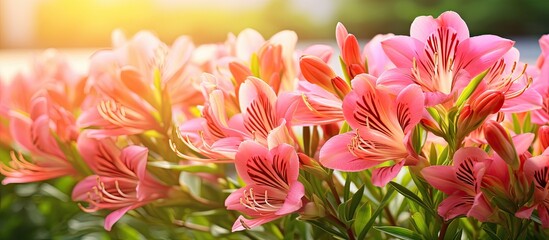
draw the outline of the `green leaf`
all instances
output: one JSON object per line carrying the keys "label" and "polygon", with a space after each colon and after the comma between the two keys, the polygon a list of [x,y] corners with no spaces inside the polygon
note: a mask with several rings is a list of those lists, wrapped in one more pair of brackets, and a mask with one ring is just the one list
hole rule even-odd
{"label": "green leaf", "polygon": [[473,78],[469,84],[464,88],[457,101],[456,100],[456,105],[460,108],[465,102],[472,94],[475,91],[479,84],[486,75],[488,73],[489,69],[487,69],[479,74]]}
{"label": "green leaf", "polygon": [[418,176],[414,174],[410,174],[411,177],[418,190],[421,194],[423,197],[423,199],[429,207],[434,205],[432,201],[431,196],[427,189],[428,185],[426,183],[423,179],[418,178]]}
{"label": "green leaf", "polygon": [[488,227],[488,225],[485,225],[483,228],[483,229],[492,240],[502,240],[497,234],[497,233],[493,231],[493,230]]}
{"label": "green leaf", "polygon": [[355,232],[360,232],[366,225],[368,221],[371,217],[372,211],[370,204],[366,203],[360,206],[356,211],[356,216],[353,225]]}
{"label": "green leaf", "polygon": [[459,221],[457,221],[449,220],[452,221],[448,226],[444,239],[444,240],[448,240],[461,239],[461,231],[463,231],[459,228],[460,224]]}
{"label": "green leaf", "polygon": [[344,121],[339,133],[341,134],[344,133],[351,131],[351,129],[349,125],[346,121]]}
{"label": "green leaf", "polygon": [[250,69],[253,75],[254,76],[260,78],[259,60],[258,54],[254,53],[251,55]]}
{"label": "green leaf", "polygon": [[345,239],[347,238],[346,234],[342,233],[327,225],[317,220],[312,220],[314,221],[308,221],[308,222],[317,227],[335,236],[337,236],[343,239]]}
{"label": "green leaf", "polygon": [[350,174],[348,172],[346,178],[344,187],[343,192],[344,201],[345,201],[349,200],[350,196],[350,188],[352,181],[352,177],[348,175]]}
{"label": "green leaf", "polygon": [[341,56],[340,55],[339,59],[343,74],[347,83],[351,86],[351,80],[350,76],[348,72],[347,66]]}
{"label": "green leaf", "polygon": [[398,238],[408,240],[419,240],[423,239],[420,235],[416,233],[409,229],[395,226],[375,226],[374,228],[380,231]]}
{"label": "green leaf", "polygon": [[372,226],[377,216],[382,212],[384,208],[392,197],[394,193],[394,188],[389,188],[386,194],[375,211],[371,216],[364,228],[361,231],[358,237],[358,239],[365,239],[366,235]]}
{"label": "green leaf", "polygon": [[427,239],[432,239],[432,237],[430,234],[428,226],[426,225],[427,223],[425,219],[422,214],[423,213],[417,212],[416,212],[410,217],[412,218],[412,222],[414,226],[420,234],[421,233]]}
{"label": "green leaf", "polygon": [[352,220],[357,208],[363,197],[364,191],[364,186],[361,187],[361,188],[357,190],[357,191],[353,196],[351,200],[349,209],[348,210],[347,219],[348,221]]}
{"label": "green leaf", "polygon": [[513,113],[512,116],[513,130],[516,134],[520,134],[521,133],[521,129],[519,120],[516,113]]}
{"label": "green leaf", "polygon": [[170,162],[164,161],[159,161],[155,162],[148,162],[149,166],[161,168],[166,169],[176,170],[186,172],[199,173],[197,172],[211,173],[215,173],[219,171],[218,166],[214,164],[196,165],[181,165]]}
{"label": "green leaf", "polygon": [[414,202],[428,211],[431,215],[436,216],[436,214],[433,209],[433,208],[427,205],[421,198],[411,191],[409,190],[405,187],[395,182],[389,182],[390,186],[392,187],[401,194],[408,199]]}

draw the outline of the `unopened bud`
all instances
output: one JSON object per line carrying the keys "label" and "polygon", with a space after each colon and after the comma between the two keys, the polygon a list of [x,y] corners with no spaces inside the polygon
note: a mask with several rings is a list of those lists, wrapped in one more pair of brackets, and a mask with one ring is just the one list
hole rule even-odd
{"label": "unopened bud", "polygon": [[323,202],[317,195],[313,195],[312,199],[313,201],[305,204],[299,217],[300,220],[312,220],[324,217],[325,215],[325,209],[322,204]]}
{"label": "unopened bud", "polygon": [[486,122],[484,126],[484,131],[485,137],[487,141],[492,148],[507,164],[511,166],[513,170],[517,170],[519,168],[520,164],[514,145],[510,136],[502,126],[498,123],[491,120]]}
{"label": "unopened bud", "polygon": [[505,98],[502,92],[496,91],[488,91],[483,93],[478,97],[474,99],[470,99],[471,101],[470,105],[465,105],[461,110],[458,119],[458,137],[462,138],[482,125],[486,118],[491,114],[497,113],[501,108],[504,102]]}
{"label": "unopened bud", "polygon": [[300,58],[300,68],[303,75],[305,79],[311,83],[315,84],[320,86],[328,91],[333,92],[332,83],[332,79],[336,78],[337,76],[331,68],[324,62],[318,57],[309,55],[306,55]]}
{"label": "unopened bud", "polygon": [[318,161],[310,157],[303,153],[298,153],[298,158],[300,162],[301,168],[305,171],[310,173],[320,178],[320,179],[324,179],[328,178],[329,175],[325,170],[319,163]]}
{"label": "unopened bud", "polygon": [[420,121],[420,122],[424,128],[436,135],[442,137],[443,135],[443,134],[438,125],[434,122],[428,119],[424,118],[423,117]]}
{"label": "unopened bud", "polygon": [[471,103],[472,110],[477,117],[478,118],[486,118],[488,115],[496,113],[500,110],[503,105],[505,98],[504,94],[499,91],[487,91],[483,93]]}
{"label": "unopened bud", "polygon": [[337,77],[331,79],[332,84],[335,91],[337,95],[338,95],[340,99],[344,99],[344,98],[351,90],[350,86],[341,78],[339,76],[335,76]]}

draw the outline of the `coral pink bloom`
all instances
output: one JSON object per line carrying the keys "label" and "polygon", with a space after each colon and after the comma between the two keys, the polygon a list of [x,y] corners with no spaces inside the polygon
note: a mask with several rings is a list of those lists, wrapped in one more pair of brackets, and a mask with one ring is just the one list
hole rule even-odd
{"label": "coral pink bloom", "polygon": [[[274,146],[278,143],[284,143],[293,144],[293,140],[286,125],[286,116],[294,103],[277,97],[273,89],[262,80],[254,77],[250,77],[241,84],[239,91],[239,101],[240,113],[234,115],[228,119],[224,95],[221,90],[214,90],[210,92],[209,97],[202,112],[202,118],[187,122],[180,126],[181,138],[192,149],[209,158],[203,160],[232,161],[241,142],[245,140],[253,140],[265,146]],[[188,159],[200,160],[179,152],[180,157]]]}
{"label": "coral pink bloom", "polygon": [[549,181],[549,148],[547,148],[542,155],[530,158],[525,161],[523,170],[529,181],[534,183],[534,205],[531,207],[525,208],[516,213],[517,217],[525,218],[529,218],[531,215],[533,210],[537,208],[539,216],[542,222],[543,228],[549,228]]}
{"label": "coral pink bloom", "polygon": [[379,79],[386,81],[381,83],[401,88],[413,83],[419,85],[426,94],[427,105],[433,105],[444,102],[458,93],[475,76],[492,66],[513,46],[515,42],[492,35],[484,35],[470,38],[468,28],[463,20],[456,12],[445,12],[435,19],[430,16],[417,17],[411,25],[410,36],[396,36],[382,42],[383,49],[389,58],[399,70],[390,70],[401,74],[400,79],[388,78]]}
{"label": "coral pink bloom", "polygon": [[438,213],[446,220],[465,215],[469,217],[473,217],[481,221],[487,221],[492,214],[493,210],[488,203],[481,190],[481,183],[486,172],[490,167],[492,161],[484,151],[478,148],[470,147],[459,149],[454,155],[453,160],[454,166],[432,166],[424,168],[421,172],[426,181],[434,187],[435,187],[449,196],[441,202],[438,209]]}
{"label": "coral pink bloom", "polygon": [[257,57],[258,71],[255,76],[260,78],[267,82],[277,93],[281,91],[291,91],[295,89],[296,77],[296,64],[294,54],[295,48],[297,41],[297,36],[295,32],[286,30],[279,32],[272,36],[269,40],[265,40],[258,32],[252,29],[244,29],[237,37],[235,43],[235,52],[236,56],[239,60],[244,62],[246,66],[251,66],[255,56]]}
{"label": "coral pink bloom", "polygon": [[[285,118],[289,110],[292,106],[287,105],[285,101],[281,101],[276,95],[272,88],[259,78],[250,77],[240,86],[239,95],[239,104],[241,109],[243,126],[247,133],[249,138],[253,139],[265,146],[269,146],[268,141],[275,135],[280,133],[284,135],[287,135],[286,122]],[[289,136],[277,136],[284,138],[290,138]]]}
{"label": "coral pink bloom", "polygon": [[532,88],[541,95],[542,101],[541,108],[532,112],[532,122],[541,125],[549,124],[549,34],[543,36],[539,41],[542,52],[538,60],[538,67],[540,71],[538,76],[533,80]]}
{"label": "coral pink bloom", "polygon": [[9,126],[10,131],[16,143],[32,156],[32,161],[26,160],[22,154],[11,153],[11,160],[8,165],[0,164],[0,173],[6,176],[2,184],[31,182],[40,181],[68,175],[73,175],[76,173],[72,166],[59,146],[58,141],[63,142],[70,142],[78,136],[74,123],[75,122],[72,114],[54,104],[51,100],[46,97],[37,97],[32,100],[30,110],[30,117],[16,111],[10,111]]}
{"label": "coral pink bloom", "polygon": [[172,105],[186,111],[202,101],[200,92],[195,87],[191,78],[198,74],[198,68],[189,64],[194,46],[188,37],[179,37],[170,48],[149,32],[139,32],[129,41],[116,40],[118,46],[114,50],[98,52],[92,57],[90,67],[90,84],[100,93],[100,100],[97,106],[86,110],[79,119],[79,125],[83,127],[96,127],[92,133],[99,137],[141,133],[150,130],[162,131],[171,119]]}
{"label": "coral pink bloom", "polygon": [[419,122],[424,109],[422,92],[418,86],[412,85],[401,91],[396,97],[383,87],[375,84],[375,78],[369,75],[361,74],[352,81],[353,91],[344,99],[343,108],[345,118],[349,124],[355,131],[333,137],[327,141],[320,151],[320,162],[326,167],[338,170],[349,171],[360,171],[388,161],[394,161],[395,165],[388,167],[382,167],[374,170],[372,180],[375,185],[383,186],[397,175],[405,164],[411,165],[416,163],[417,157],[410,145],[409,138],[413,129]]}
{"label": "coral pink bloom", "polygon": [[[193,119],[182,124],[179,129],[180,133],[180,139],[184,141],[190,148],[201,154],[210,158],[210,160],[223,161],[223,160],[232,161],[240,144],[245,138],[244,129],[240,129],[236,120],[229,120],[226,110],[226,106],[223,92],[220,90],[213,90],[209,95],[208,100],[204,105],[202,112],[202,118]],[[181,152],[177,151],[180,156],[187,159],[194,159],[193,157],[187,155]],[[204,160],[202,159],[195,159],[196,160]]]}
{"label": "coral pink bloom", "polygon": [[106,209],[115,210],[106,217],[104,226],[106,230],[110,230],[113,224],[119,220],[127,211],[140,207],[160,198],[166,197],[170,188],[160,183],[149,174],[146,169],[148,149],[140,146],[129,146],[121,150],[117,148],[113,140],[109,138],[98,140],[90,138],[83,133],[78,141],[78,149],[86,163],[94,171],[96,175],[89,176],[77,184],[73,190],[72,197],[73,201],[86,201],[89,205],[86,207],[80,207],[87,212],[93,212],[102,209]]}
{"label": "coral pink bloom", "polygon": [[253,218],[254,219],[247,219],[241,216],[235,221],[232,230],[237,231],[252,228],[277,219],[297,211],[302,208],[302,199],[304,195],[304,186],[298,181],[299,169],[299,160],[294,148],[286,144],[279,145],[269,150],[265,147],[253,141],[245,141],[240,146],[237,153],[235,163],[238,174],[246,184],[246,186],[234,192],[225,200],[226,209],[239,211]]}

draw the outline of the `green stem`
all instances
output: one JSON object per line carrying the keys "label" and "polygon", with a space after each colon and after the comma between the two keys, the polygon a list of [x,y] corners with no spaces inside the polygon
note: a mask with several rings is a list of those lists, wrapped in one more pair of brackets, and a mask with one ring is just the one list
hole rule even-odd
{"label": "green stem", "polygon": [[332,193],[335,199],[337,204],[340,205],[342,203],[338,193],[335,187],[335,185],[332,174],[329,177],[330,180],[328,181],[327,182]]}

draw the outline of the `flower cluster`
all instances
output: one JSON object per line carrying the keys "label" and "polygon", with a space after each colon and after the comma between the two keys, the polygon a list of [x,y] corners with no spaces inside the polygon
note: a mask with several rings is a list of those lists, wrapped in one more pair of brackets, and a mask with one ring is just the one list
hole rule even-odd
{"label": "flower cluster", "polygon": [[547,236],[549,225],[549,34],[540,39],[541,53],[536,65],[522,63],[513,41],[493,35],[470,36],[467,25],[456,12],[445,12],[437,18],[422,15],[412,22],[409,36],[377,35],[362,48],[356,37],[340,24],[335,28],[341,71],[335,70],[329,63],[335,51],[328,45],[315,45],[296,50],[297,36],[293,31],[281,31],[267,40],[255,30],[247,29],[221,43],[196,45],[186,36],[179,37],[170,47],[149,32],[140,32],[128,40],[120,31],[113,32],[112,50],[101,50],[90,57],[88,74],[76,73],[61,54],[49,49],[36,60],[30,72],[20,74],[0,86],[0,148],[11,156],[0,163],[3,184],[39,182],[67,176],[75,181],[71,199],[84,211],[107,215],[103,227],[108,230],[126,214],[157,224],[226,237],[236,236],[254,239],[254,233],[281,238],[285,235],[310,239],[321,233],[351,239],[399,237],[409,239],[455,238],[464,235],[470,238],[527,238]]}

